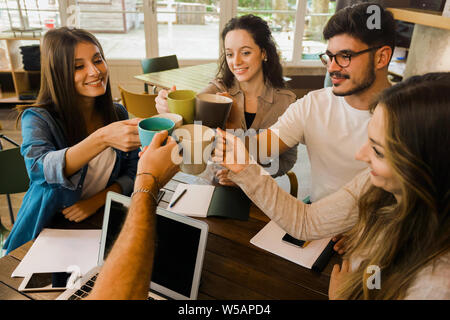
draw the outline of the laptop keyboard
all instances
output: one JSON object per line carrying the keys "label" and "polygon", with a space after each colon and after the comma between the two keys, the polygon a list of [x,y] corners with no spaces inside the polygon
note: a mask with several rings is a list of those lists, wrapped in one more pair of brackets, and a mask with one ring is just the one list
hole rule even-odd
{"label": "laptop keyboard", "polygon": [[[89,295],[93,288],[98,275],[99,274],[97,274],[92,277],[78,290],[67,299],[70,300],[79,300],[83,299],[87,296]],[[155,300],[155,298],[154,298],[149,295],[147,299],[148,300]]]}
{"label": "laptop keyboard", "polygon": [[86,297],[91,292],[98,274],[92,277],[78,290],[71,296],[70,296],[68,300],[80,300]]}

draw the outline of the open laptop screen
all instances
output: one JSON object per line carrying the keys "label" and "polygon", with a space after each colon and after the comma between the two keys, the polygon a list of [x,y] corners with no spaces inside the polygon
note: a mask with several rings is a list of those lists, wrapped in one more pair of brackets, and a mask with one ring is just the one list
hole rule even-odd
{"label": "open laptop screen", "polygon": [[[191,291],[200,239],[201,230],[187,224],[159,215],[157,215],[157,222],[156,227],[157,233],[156,248],[151,281],[185,296],[189,296]],[[105,260],[119,234],[126,217],[128,208],[118,201],[111,200],[111,204],[106,237],[104,260]]]}

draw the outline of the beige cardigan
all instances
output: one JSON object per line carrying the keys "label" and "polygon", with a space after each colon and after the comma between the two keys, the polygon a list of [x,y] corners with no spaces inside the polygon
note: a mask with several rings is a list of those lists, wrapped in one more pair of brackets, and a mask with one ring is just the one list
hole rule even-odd
{"label": "beige cardigan", "polygon": [[[329,237],[348,231],[355,225],[358,219],[358,210],[357,203],[359,198],[370,184],[369,169],[365,170],[358,175],[338,191],[312,204],[306,204],[279,188],[275,180],[270,177],[260,165],[252,164],[237,174],[230,172],[229,178],[243,190],[255,205],[287,232],[293,236],[305,240],[312,240]],[[408,290],[406,299],[450,299],[450,253],[440,257],[422,269],[418,274],[415,281]],[[353,257],[352,262],[359,261],[358,257]],[[380,286],[383,286],[382,277]]]}

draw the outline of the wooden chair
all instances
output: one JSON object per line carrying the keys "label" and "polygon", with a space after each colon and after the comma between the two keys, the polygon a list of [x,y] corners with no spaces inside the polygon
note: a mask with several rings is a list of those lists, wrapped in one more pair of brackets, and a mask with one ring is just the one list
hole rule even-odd
{"label": "wooden chair", "polygon": [[286,173],[290,183],[290,193],[292,196],[296,198],[298,194],[298,180],[295,173],[292,171],[290,171]]}
{"label": "wooden chair", "polygon": [[[170,56],[165,56],[152,58],[141,60],[141,62],[143,73],[150,73],[163,71],[173,69],[179,68],[178,60],[176,55],[168,55]],[[144,87],[145,93],[149,93],[148,84],[145,84]],[[155,87],[153,87],[153,93],[155,93]]]}
{"label": "wooden chair", "polygon": [[158,114],[156,107],[155,98],[158,96],[154,94],[150,94],[134,93],[129,91],[123,88],[119,85],[118,87],[121,95],[122,102],[124,106],[127,110],[130,115],[134,117],[147,118]]}

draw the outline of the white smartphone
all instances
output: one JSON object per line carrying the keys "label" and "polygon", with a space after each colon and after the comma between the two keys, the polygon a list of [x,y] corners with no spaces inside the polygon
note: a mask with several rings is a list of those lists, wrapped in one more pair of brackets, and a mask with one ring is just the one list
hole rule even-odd
{"label": "white smartphone", "polygon": [[32,291],[57,291],[66,290],[69,279],[72,273],[62,272],[56,272],[52,273],[50,272],[48,273],[32,273],[25,277],[18,289],[18,290],[23,292]]}

